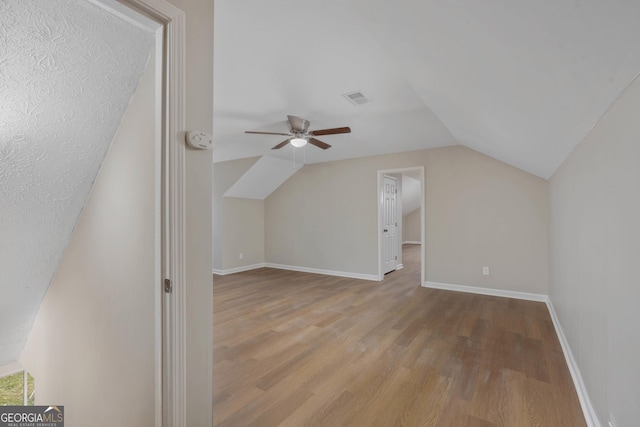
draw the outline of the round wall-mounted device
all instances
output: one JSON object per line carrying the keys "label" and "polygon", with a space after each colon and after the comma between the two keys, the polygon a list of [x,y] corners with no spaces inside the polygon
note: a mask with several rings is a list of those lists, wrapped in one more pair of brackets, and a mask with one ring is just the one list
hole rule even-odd
{"label": "round wall-mounted device", "polygon": [[213,145],[211,136],[203,132],[197,131],[190,131],[186,133],[185,139],[188,145],[194,148],[199,149],[211,149]]}

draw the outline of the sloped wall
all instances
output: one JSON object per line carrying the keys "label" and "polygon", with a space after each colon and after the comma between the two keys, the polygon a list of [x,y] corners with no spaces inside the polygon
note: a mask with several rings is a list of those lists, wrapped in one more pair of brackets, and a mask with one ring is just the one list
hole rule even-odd
{"label": "sloped wall", "polygon": [[9,1],[0,2],[0,61],[1,65],[0,140],[0,365],[15,361],[23,348],[48,287],[59,265],[98,172],[138,84],[153,46],[153,34],[130,24],[89,1],[67,0],[49,2]]}
{"label": "sloped wall", "polygon": [[640,299],[638,280],[640,253],[640,199],[638,190],[640,181],[640,122],[637,115],[640,110],[640,81],[636,80],[550,179],[550,296],[593,404],[602,425],[613,419],[616,426],[635,426],[640,418],[640,370],[637,365],[640,358],[640,329],[637,312],[637,304]]}
{"label": "sloped wall", "polygon": [[[154,227],[153,182],[153,125],[155,114],[153,97],[136,93],[81,218],[61,265],[42,306],[21,361],[34,373],[39,384],[37,395],[41,403],[52,403],[47,399],[70,406],[65,412],[70,425],[154,425],[154,356],[153,290],[157,284],[153,282]],[[209,425],[212,418],[212,290],[211,282],[212,248],[212,155],[210,151],[188,149],[186,155],[186,234],[187,324],[186,328],[187,386],[187,425]],[[169,0],[186,13],[186,128],[213,133],[213,2],[196,0]]]}
{"label": "sloped wall", "polygon": [[[372,275],[377,275],[377,170],[425,166],[426,225],[426,273],[428,281],[543,294],[548,294],[548,248],[547,244],[548,194],[547,181],[461,146],[307,165],[265,200],[265,261],[271,263]],[[482,276],[482,266],[490,266],[491,276]]]}
{"label": "sloped wall", "polygon": [[36,405],[64,404],[67,424],[79,426],[99,425],[154,426],[155,386],[155,296],[155,171],[154,100],[155,80],[153,59],[147,67],[108,154],[61,263],[42,304],[20,360],[36,379]]}

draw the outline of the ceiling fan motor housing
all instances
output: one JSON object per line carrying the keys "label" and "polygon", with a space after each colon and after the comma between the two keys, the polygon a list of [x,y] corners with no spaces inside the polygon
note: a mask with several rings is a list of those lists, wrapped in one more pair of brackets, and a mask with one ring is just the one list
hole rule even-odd
{"label": "ceiling fan motor housing", "polygon": [[289,127],[291,132],[295,134],[300,133],[304,134],[307,133],[310,123],[308,120],[295,116],[287,115]]}

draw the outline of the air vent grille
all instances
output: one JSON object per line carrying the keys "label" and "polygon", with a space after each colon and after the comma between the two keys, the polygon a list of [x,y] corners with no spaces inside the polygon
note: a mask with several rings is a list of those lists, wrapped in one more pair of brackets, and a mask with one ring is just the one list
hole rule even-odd
{"label": "air vent grille", "polygon": [[348,101],[355,105],[361,105],[370,102],[370,100],[360,91],[354,91],[356,92],[351,92],[343,95]]}

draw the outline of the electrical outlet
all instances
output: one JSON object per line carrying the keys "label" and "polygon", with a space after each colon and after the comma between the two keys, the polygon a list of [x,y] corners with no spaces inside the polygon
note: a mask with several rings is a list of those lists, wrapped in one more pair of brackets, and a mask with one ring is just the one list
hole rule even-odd
{"label": "electrical outlet", "polygon": [[484,266],[482,271],[484,276],[488,276],[490,274],[489,269],[489,267],[488,266]]}
{"label": "electrical outlet", "polygon": [[240,252],[239,254],[239,258],[241,261],[244,257],[242,252]]}

